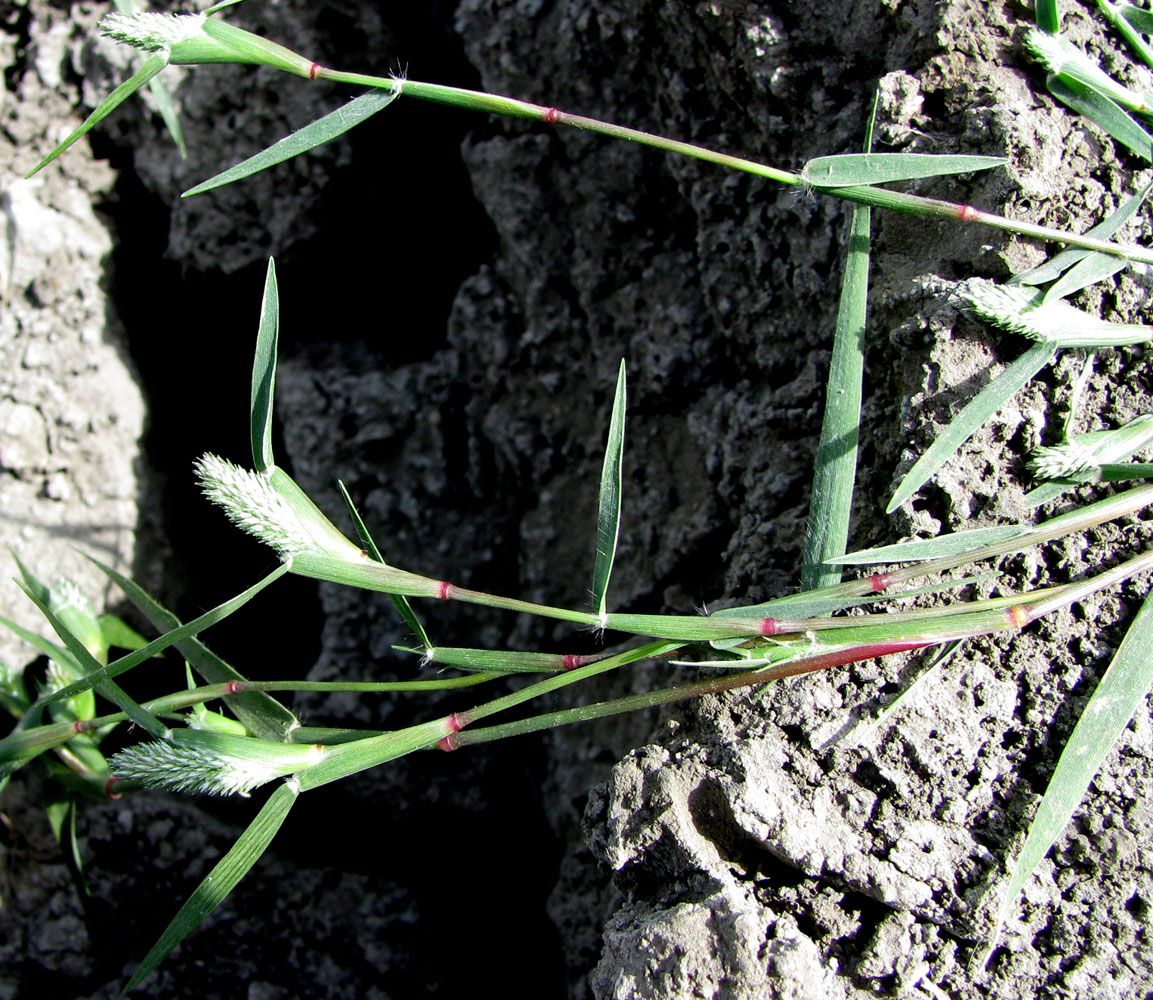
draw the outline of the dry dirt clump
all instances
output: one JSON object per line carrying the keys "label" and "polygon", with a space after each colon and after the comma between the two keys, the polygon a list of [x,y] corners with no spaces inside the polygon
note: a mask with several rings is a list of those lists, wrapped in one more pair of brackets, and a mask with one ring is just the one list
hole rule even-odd
{"label": "dry dirt clump", "polygon": [[[89,146],[78,146],[34,189],[4,173],[0,326],[0,497],[27,496],[28,529],[62,524],[90,550],[201,609],[256,578],[219,580],[219,559],[241,548],[203,506],[176,507],[200,450],[243,451],[245,382],[265,254],[274,253],[282,276],[282,447],[299,482],[335,515],[334,477],[345,480],[391,561],[481,588],[574,607],[585,600],[601,451],[616,364],[627,357],[631,379],[623,534],[611,598],[622,609],[679,612],[777,596],[796,586],[847,216],[843,204],[600,138],[398,103],[345,143],[222,195],[180,202],[178,192],[334,106],[324,90],[230,67],[191,71],[178,86],[193,158],[180,162],[143,106],[125,107]],[[305,981],[326,997],[454,995],[488,980],[510,995],[583,998],[1144,997],[1153,974],[1149,940],[1152,729],[1142,710],[1107,761],[1082,810],[1027,886],[988,967],[982,955],[1002,883],[1064,742],[1149,583],[1141,579],[1007,639],[972,641],[928,676],[897,716],[873,727],[881,707],[928,666],[924,658],[894,658],[681,708],[566,730],[485,751],[423,756],[302,800],[268,857],[148,986],[152,997],[227,995],[294,998]],[[1009,168],[917,190],[1048,225],[1085,230],[1149,178],[1101,132],[1052,103],[1020,44],[1031,14],[1018,4],[958,2],[479,2],[396,5],[240,4],[230,16],[328,64],[493,90],[787,166],[858,148],[875,86],[882,92],[876,139],[884,149],[1008,155]],[[938,292],[966,276],[1001,279],[1041,260],[1046,250],[985,231],[876,213],[857,547],[1026,517],[1024,455],[1062,425],[1079,362],[1067,356],[1015,399],[921,495],[889,519],[881,513],[893,485],[957,408],[1023,346],[960,315]],[[96,920],[87,924],[26,798],[2,803],[7,819],[0,997],[60,988],[107,997],[250,814],[251,807],[148,796],[92,808],[84,815]],[[93,7],[29,0],[1,18],[3,160],[23,169],[125,71],[112,49],[85,41]],[[327,587],[286,596],[301,631],[277,650],[236,644],[229,659],[264,676],[408,677],[389,649],[406,637],[387,604]],[[39,375],[24,360],[41,328],[44,363],[73,364],[115,337],[117,311],[150,407],[151,443],[139,458],[128,387],[81,396],[60,414],[42,402],[82,376]],[[1135,521],[1005,561],[1006,589],[1062,582],[1135,551],[1147,532]],[[1103,352],[1085,397],[1081,430],[1114,426],[1149,408],[1149,378],[1141,350]],[[431,626],[445,644],[563,649],[588,640],[547,624],[439,608]],[[412,718],[411,703],[319,698],[302,704],[313,724],[393,726]],[[1132,269],[1082,302],[1112,320],[1139,320],[1148,298],[1148,279]],[[1120,75],[1135,73],[1085,7],[1066,5],[1066,29]],[[140,513],[96,514],[82,498],[137,495],[134,476],[174,485],[138,496]],[[160,519],[168,549],[80,533],[136,520],[137,535]],[[654,686],[670,669],[652,665],[597,689],[596,700]],[[174,373],[157,341],[209,350],[210,367],[187,355]],[[97,448],[72,443],[113,425],[134,430]],[[38,511],[56,476],[83,485]],[[59,229],[36,265],[29,233]],[[50,579],[58,564],[33,545],[33,569]]]}

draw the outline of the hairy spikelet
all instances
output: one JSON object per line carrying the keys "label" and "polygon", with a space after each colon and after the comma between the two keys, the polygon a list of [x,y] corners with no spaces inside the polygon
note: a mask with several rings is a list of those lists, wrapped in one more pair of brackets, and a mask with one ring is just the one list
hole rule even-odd
{"label": "hairy spikelet", "polygon": [[205,15],[187,15],[147,12],[128,14],[110,12],[100,21],[99,28],[102,33],[115,40],[146,51],[158,51],[198,36],[201,32]]}

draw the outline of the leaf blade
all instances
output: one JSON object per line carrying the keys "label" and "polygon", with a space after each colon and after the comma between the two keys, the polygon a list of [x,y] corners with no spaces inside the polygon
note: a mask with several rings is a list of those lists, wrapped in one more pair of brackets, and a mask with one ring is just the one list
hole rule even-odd
{"label": "leaf blade", "polygon": [[607,612],[606,597],[618,541],[621,512],[621,482],[623,463],[624,414],[627,398],[625,362],[623,358],[619,367],[598,498],[597,551],[594,567],[592,590],[596,614],[603,618]]}
{"label": "leaf blade", "polygon": [[1134,621],[1085,707],[1062,753],[1027,834],[1025,843],[1014,865],[1001,904],[997,921],[998,932],[1009,909],[1030,876],[1069,823],[1106,756],[1121,735],[1153,684],[1153,594],[1145,600]]}
{"label": "leaf blade", "polygon": [[1145,160],[1153,160],[1153,137],[1134,119],[1114,101],[1082,81],[1062,76],[1050,76],[1047,82],[1048,89],[1060,101],[1091,120],[1117,141]]}
{"label": "leaf blade", "polygon": [[274,259],[269,257],[262,300],[257,342],[253,363],[250,404],[250,435],[254,467],[260,473],[275,465],[272,444],[272,429],[278,344],[279,318],[279,298]]}
{"label": "leaf blade", "polygon": [[124,988],[124,992],[131,991],[157,968],[166,957],[217,908],[264,853],[286,818],[299,793],[297,784],[291,781],[280,784],[242,835],[194,891],[144,958]]}
{"label": "leaf blade", "polygon": [[280,140],[264,150],[184,192],[181,197],[186,198],[212,190],[243,179],[302,154],[338,137],[386,107],[398,96],[398,91],[378,91],[364,94]]}
{"label": "leaf blade", "polygon": [[826,400],[813,483],[802,569],[802,589],[811,590],[840,583],[841,569],[826,564],[826,560],[846,553],[857,463],[864,371],[864,342],[867,314],[871,209],[859,204],[852,209],[846,261],[838,307],[826,392]]}
{"label": "leaf blade", "polygon": [[1009,399],[1051,361],[1059,349],[1055,343],[1037,343],[999,374],[964,407],[922,455],[906,475],[895,491],[886,509],[889,514],[908,499],[935,474],[938,469]]}
{"label": "leaf blade", "polygon": [[[289,709],[266,693],[252,691],[225,697],[224,700],[230,709],[254,736],[272,740],[285,740],[290,732],[299,726],[299,720]],[[101,562],[90,557],[92,562],[116,583],[134,605],[158,629],[167,635],[182,625],[182,621],[157,602],[137,584]],[[176,641],[175,646],[207,683],[222,683],[247,679],[195,637]]]}
{"label": "leaf blade", "polygon": [[168,65],[168,55],[163,52],[157,52],[145,60],[137,72],[105,98],[80,126],[58,145],[25,176],[31,177],[57,158],[93,128],[111,114],[117,107],[160,72]]}
{"label": "leaf blade", "polygon": [[807,162],[800,173],[806,184],[818,188],[869,185],[971,172],[1003,166],[1008,162],[1007,158],[990,156],[912,153],[860,153],[817,157]]}

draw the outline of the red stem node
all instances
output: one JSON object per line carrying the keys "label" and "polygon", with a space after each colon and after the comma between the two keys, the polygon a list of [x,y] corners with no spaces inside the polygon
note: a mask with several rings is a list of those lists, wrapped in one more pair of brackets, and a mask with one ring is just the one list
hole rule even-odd
{"label": "red stem node", "polygon": [[463,729],[468,721],[458,713],[452,713],[446,720],[446,727],[453,733],[457,732]]}
{"label": "red stem node", "polygon": [[309,80],[316,80],[319,73],[322,68],[320,64],[316,62],[313,62],[310,67],[309,72]]}
{"label": "red stem node", "polygon": [[957,212],[957,217],[960,221],[965,222],[975,221],[980,218],[981,214],[978,210],[971,206],[967,205],[959,205]]}
{"label": "red stem node", "polygon": [[437,743],[437,748],[446,752],[456,751],[459,747],[454,734],[449,734],[442,738]]}
{"label": "red stem node", "polygon": [[766,637],[780,634],[782,630],[781,625],[781,620],[774,618],[764,618],[761,623],[761,635]]}
{"label": "red stem node", "polygon": [[1028,605],[1016,605],[1007,610],[1007,615],[1011,623],[1018,629],[1023,628],[1033,621],[1032,610]]}
{"label": "red stem node", "polygon": [[549,107],[545,112],[543,118],[544,121],[549,124],[556,124],[558,120],[559,114],[558,109],[554,107]]}
{"label": "red stem node", "polygon": [[585,657],[573,654],[568,654],[563,657],[562,665],[564,670],[569,671],[584,665],[586,661]]}
{"label": "red stem node", "polygon": [[226,692],[229,694],[237,694],[239,690],[239,686],[240,682],[237,680],[231,680],[226,683]]}
{"label": "red stem node", "polygon": [[441,581],[439,584],[438,593],[437,595],[440,600],[449,600],[453,598],[454,586],[450,583],[446,581]]}
{"label": "red stem node", "polygon": [[115,788],[124,780],[118,777],[112,776],[106,780],[103,787],[106,798],[113,800],[117,800],[123,797],[115,792]]}
{"label": "red stem node", "polygon": [[85,732],[88,728],[85,724],[85,720],[78,720],[73,723],[72,727],[75,733],[80,734]]}
{"label": "red stem node", "polygon": [[869,577],[869,582],[872,592],[876,593],[886,590],[890,585],[892,581],[889,574],[877,573]]}

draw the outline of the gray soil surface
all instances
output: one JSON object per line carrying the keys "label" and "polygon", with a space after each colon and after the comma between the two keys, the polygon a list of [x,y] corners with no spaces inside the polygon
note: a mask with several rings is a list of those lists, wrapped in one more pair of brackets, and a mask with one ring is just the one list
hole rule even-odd
{"label": "gray soil surface", "polygon": [[[282,314],[277,448],[295,477],[340,524],[339,476],[393,564],[468,586],[576,608],[587,602],[603,441],[619,358],[630,365],[623,532],[610,598],[615,609],[684,614],[775,597],[796,588],[846,231],[843,202],[591,135],[400,101],[340,142],[225,191],[181,202],[179,193],[337,105],[334,89],[235,66],[172,72],[191,155],[181,161],[147,102],[133,99],[34,181],[17,179],[130,71],[130,53],[91,36],[104,4],[0,3],[0,539],[45,580],[71,574],[97,599],[116,601],[72,547],[118,565],[188,618],[255,581],[271,560],[195,496],[190,462],[206,449],[245,462],[248,374],[266,257],[277,256]],[[986,953],[1005,882],[1059,753],[1149,585],[1142,577],[1008,637],[974,640],[934,669],[924,655],[887,658],[733,695],[450,754],[421,754],[302,798],[267,857],[144,989],[149,997],[410,997],[495,987],[499,995],[572,998],[1145,997],[1152,995],[1153,727],[1143,706],[1095,779],[1083,806],[1011,908],[996,952]],[[910,188],[1053,227],[1085,230],[1150,178],[1139,162],[1050,98],[1021,45],[1031,12],[1009,2],[622,2],[487,0],[399,5],[289,1],[239,5],[228,16],[328,65],[490,90],[684,139],[786,168],[859,147],[874,90],[879,88],[878,149],[1008,156],[1007,168]],[[1028,449],[1057,440],[1081,365],[1070,352],[1015,397],[913,501],[884,517],[891,489],[956,410],[1026,346],[961,314],[946,293],[966,277],[1005,279],[1050,251],[988,230],[875,212],[864,420],[854,548],[1025,518]],[[80,824],[93,896],[80,907],[38,804],[43,782],[29,767],[3,793],[0,996],[113,996],[173,912],[253,815],[254,803],[140,795],[84,808]],[[287,583],[207,639],[255,677],[410,679],[420,670],[390,648],[409,639],[384,596]],[[1121,561],[1147,542],[1147,522],[1133,518],[1001,562],[1002,576],[969,597],[1061,583]],[[427,611],[442,644],[585,652],[596,639],[547,622],[449,605]],[[1100,352],[1076,429],[1112,428],[1149,408],[1150,378],[1139,348]],[[308,724],[392,728],[469,704],[338,695],[296,700]],[[1124,81],[1150,86],[1085,5],[1063,4],[1066,31]],[[1076,300],[1109,320],[1143,321],[1149,278],[1134,267]],[[650,663],[574,695],[591,702],[685,680],[690,672]],[[13,585],[0,612],[30,627],[36,620]],[[21,664],[28,653],[4,636],[0,661]],[[179,663],[168,663],[155,683],[180,685]],[[917,678],[899,712],[880,713]],[[1148,241],[1143,220],[1125,238]]]}

